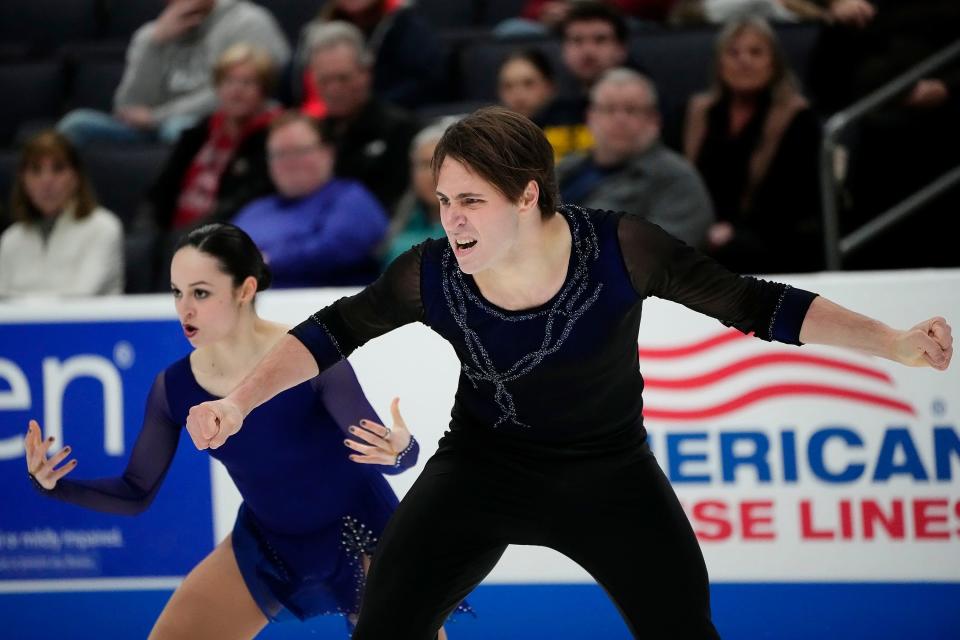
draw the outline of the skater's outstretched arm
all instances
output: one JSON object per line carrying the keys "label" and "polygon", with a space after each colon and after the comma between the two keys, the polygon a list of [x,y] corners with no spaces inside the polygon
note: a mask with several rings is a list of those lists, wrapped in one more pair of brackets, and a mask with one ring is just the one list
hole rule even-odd
{"label": "skater's outstretched arm", "polygon": [[851,348],[910,366],[928,366],[941,371],[947,369],[952,358],[952,334],[950,326],[943,317],[930,318],[906,330],[896,330],[879,321],[847,309],[823,297],[819,297],[813,301],[807,312],[800,331],[800,340],[805,343],[824,344]]}

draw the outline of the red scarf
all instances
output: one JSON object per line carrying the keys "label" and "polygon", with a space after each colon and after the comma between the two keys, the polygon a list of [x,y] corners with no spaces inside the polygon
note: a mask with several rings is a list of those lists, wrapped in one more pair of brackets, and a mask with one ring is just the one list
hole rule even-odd
{"label": "red scarf", "polygon": [[235,154],[236,150],[247,136],[266,127],[281,111],[272,106],[248,121],[237,135],[233,135],[227,130],[225,114],[218,111],[211,116],[208,126],[208,135],[205,142],[194,157],[182,180],[172,223],[174,229],[190,225],[208,216],[216,207],[219,184],[223,173]]}

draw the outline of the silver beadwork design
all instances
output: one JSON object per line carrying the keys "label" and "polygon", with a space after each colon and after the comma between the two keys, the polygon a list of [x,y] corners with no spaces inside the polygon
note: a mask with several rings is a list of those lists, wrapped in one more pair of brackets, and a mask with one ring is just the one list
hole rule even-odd
{"label": "silver beadwork design", "polygon": [[[530,427],[520,421],[512,394],[507,390],[507,384],[532,372],[544,359],[559,350],[566,341],[578,320],[596,301],[603,287],[601,283],[591,283],[589,276],[591,266],[599,257],[599,244],[594,227],[587,212],[579,206],[563,205],[558,209],[565,217],[571,228],[573,260],[565,283],[548,307],[528,313],[505,314],[487,303],[471,291],[465,275],[455,263],[450,246],[445,247],[442,257],[442,288],[450,314],[462,332],[470,360],[461,362],[461,370],[476,388],[481,381],[494,386],[494,399],[501,411],[501,415],[495,424],[495,428],[508,421],[523,427]],[[546,317],[544,336],[539,348],[523,356],[503,372],[498,370],[479,336],[470,326],[468,319],[468,302],[471,307],[505,322],[520,322]]]}
{"label": "silver beadwork design", "polygon": [[415,437],[411,435],[411,438],[409,443],[405,449],[398,453],[394,465],[395,468],[401,468],[403,458],[411,452],[416,443]]}
{"label": "silver beadwork design", "polygon": [[362,556],[371,556],[378,542],[378,538],[371,529],[352,516],[346,515],[342,517],[341,540],[341,546],[354,565],[354,572],[356,604],[356,611],[344,612],[349,615],[356,614],[358,609],[365,581]]}
{"label": "silver beadwork design", "polygon": [[784,285],[771,316],[768,327],[768,334],[767,336],[768,340],[773,340],[773,333],[775,322],[786,294],[788,290],[792,288],[790,285]]}
{"label": "silver beadwork design", "polygon": [[318,316],[318,312],[311,315],[310,318],[320,326],[328,336],[341,358],[346,358],[347,356],[343,352],[336,338],[326,325]]}

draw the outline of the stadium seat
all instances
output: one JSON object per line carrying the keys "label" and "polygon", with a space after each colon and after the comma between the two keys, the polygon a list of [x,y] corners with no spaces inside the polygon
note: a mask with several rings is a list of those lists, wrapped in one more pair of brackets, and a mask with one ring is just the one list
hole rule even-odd
{"label": "stadium seat", "polygon": [[124,223],[125,227],[129,226],[146,191],[156,178],[169,152],[168,148],[162,146],[130,147],[89,148],[82,151],[86,169],[90,177],[99,200],[104,206],[114,212]]}
{"label": "stadium seat", "polygon": [[0,65],[0,95],[4,96],[0,104],[0,147],[7,146],[13,141],[17,132],[23,124],[30,120],[56,119],[60,113],[63,101],[63,80],[62,65],[58,62],[25,62]]}
{"label": "stadium seat", "polygon": [[[98,9],[96,0],[1,0],[0,5],[0,41],[4,46],[21,45],[36,53],[52,51],[69,42],[93,39],[99,35]],[[135,2],[127,0],[129,4],[139,4],[139,0]]]}
{"label": "stadium seat", "polygon": [[125,65],[122,60],[108,60],[93,59],[77,61],[74,66],[72,89],[69,100],[71,107],[76,108],[90,108],[108,112],[112,111],[113,105],[113,97],[122,77]]}

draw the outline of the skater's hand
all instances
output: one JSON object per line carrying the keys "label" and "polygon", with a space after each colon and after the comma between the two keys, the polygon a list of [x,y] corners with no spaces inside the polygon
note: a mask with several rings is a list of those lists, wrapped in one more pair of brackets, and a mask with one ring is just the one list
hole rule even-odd
{"label": "skater's hand", "polygon": [[77,460],[73,459],[58,468],[56,468],[71,452],[71,447],[65,447],[51,457],[47,457],[47,453],[54,441],[53,437],[42,440],[41,430],[37,421],[31,419],[24,441],[28,471],[45,490],[53,490],[59,480],[76,467]]}
{"label": "skater's hand", "polygon": [[215,449],[223,445],[227,438],[237,433],[241,428],[244,416],[239,407],[227,398],[206,402],[191,408],[188,415],[186,427],[195,446],[200,450],[208,448]]}
{"label": "skater's hand", "polygon": [[893,342],[893,360],[909,366],[929,366],[938,370],[946,370],[952,357],[952,339],[951,328],[943,317],[935,317],[918,324],[910,329],[898,333]]}
{"label": "skater's hand", "polygon": [[348,438],[344,442],[347,447],[358,452],[349,456],[352,461],[363,464],[371,464],[392,466],[396,464],[397,456],[400,452],[404,451],[410,443],[412,436],[399,410],[399,398],[394,398],[391,404],[391,411],[393,423],[392,429],[368,420],[361,420],[359,426],[351,426],[348,431],[368,445]]}

